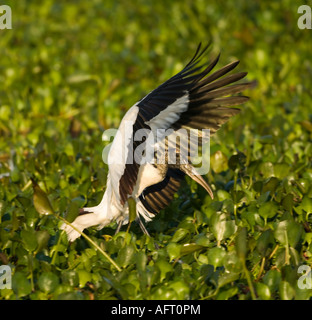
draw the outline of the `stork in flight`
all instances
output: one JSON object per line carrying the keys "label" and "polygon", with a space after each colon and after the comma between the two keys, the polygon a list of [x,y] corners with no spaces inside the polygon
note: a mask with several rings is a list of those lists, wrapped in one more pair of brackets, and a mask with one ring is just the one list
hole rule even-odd
{"label": "stork in flight", "polygon": [[[199,64],[208,47],[202,48],[200,43],[191,61],[181,71],[165,82],[131,107],[124,116],[111,146],[108,156],[108,165],[109,169],[106,190],[99,205],[81,209],[80,214],[71,224],[80,231],[92,226],[96,226],[100,229],[114,221],[118,222],[117,233],[121,226],[129,221],[129,207],[128,200],[131,196],[136,201],[136,211],[137,219],[143,231],[148,234],[141,220],[150,221],[160,210],[165,208],[172,200],[186,174],[202,186],[213,197],[210,187],[188,160],[189,156],[189,149],[192,144],[188,135],[189,131],[193,129],[209,129],[211,134],[215,133],[229,118],[239,113],[239,109],[231,107],[245,103],[249,98],[241,95],[235,95],[252,86],[254,82],[234,83],[246,76],[247,72],[227,74],[238,65],[239,61],[233,62],[212,73],[211,72],[219,60],[219,55],[210,63]],[[171,130],[171,136],[175,137],[179,129],[184,129],[185,139],[190,142],[187,148],[186,157],[180,157],[183,148],[178,144],[175,150],[177,163],[170,163],[168,153],[170,143],[161,140],[162,147],[160,154],[161,161],[155,161],[156,154],[153,148],[146,148],[150,145],[159,149],[159,141],[155,142],[154,138],[160,130]],[[64,224],[60,227],[65,230],[71,242],[81,235],[68,225]],[[135,135],[141,130],[145,133],[145,139],[135,139]],[[145,149],[140,158],[136,152],[138,148]],[[141,161],[143,157],[148,158],[152,161]]]}

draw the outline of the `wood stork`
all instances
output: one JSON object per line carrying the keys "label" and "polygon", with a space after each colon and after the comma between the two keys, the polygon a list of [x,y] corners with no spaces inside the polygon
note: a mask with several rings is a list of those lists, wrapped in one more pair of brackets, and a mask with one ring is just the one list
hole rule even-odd
{"label": "wood stork", "polygon": [[[147,232],[140,218],[143,217],[145,221],[150,221],[160,210],[165,208],[171,201],[185,175],[189,176],[207,190],[212,198],[213,194],[209,186],[192,165],[185,160],[174,163],[168,163],[168,145],[161,140],[165,146],[162,150],[161,155],[162,161],[155,161],[155,150],[147,146],[159,147],[159,142],[152,139],[157,134],[157,130],[171,130],[173,137],[179,129],[185,129],[187,133],[192,129],[210,129],[211,134],[215,133],[229,118],[239,113],[240,109],[229,107],[245,103],[250,98],[240,95],[235,95],[252,86],[253,82],[232,84],[246,76],[247,72],[227,74],[238,65],[239,61],[233,62],[212,73],[211,72],[219,60],[219,55],[210,63],[199,64],[208,46],[203,48],[200,44],[191,60],[182,70],[132,106],[124,116],[111,146],[108,156],[109,173],[108,174],[106,190],[101,202],[97,206],[80,209],[80,214],[71,225],[81,231],[86,228],[97,225],[99,230],[115,220],[118,224],[117,232],[121,226],[129,221],[129,210],[128,197],[135,199],[137,219],[143,231]],[[65,230],[71,242],[81,235],[68,225],[64,224],[60,227]],[[139,130],[145,132],[145,140],[133,139]],[[178,160],[182,149],[178,144],[175,150]],[[134,151],[139,148],[146,150],[134,161],[138,156]],[[140,161],[143,157],[149,156],[153,161]]]}

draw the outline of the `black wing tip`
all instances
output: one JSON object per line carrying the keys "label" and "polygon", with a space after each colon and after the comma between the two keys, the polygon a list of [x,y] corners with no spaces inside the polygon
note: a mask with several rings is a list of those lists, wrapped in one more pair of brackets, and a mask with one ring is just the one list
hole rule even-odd
{"label": "black wing tip", "polygon": [[233,61],[224,66],[224,68],[229,68],[229,66],[231,70],[232,70],[238,66],[240,62],[240,60],[236,60],[234,61]]}
{"label": "black wing tip", "polygon": [[211,45],[211,42],[208,42],[202,49],[202,43],[201,41],[198,45],[196,50],[195,53],[191,59],[185,67],[186,68],[192,65],[193,65],[197,64],[202,56],[208,49]]}
{"label": "black wing tip", "polygon": [[248,89],[252,89],[258,86],[258,81],[257,80],[253,80],[249,82],[248,85]]}
{"label": "black wing tip", "polygon": [[[250,81],[241,83],[239,84],[245,87],[241,90],[241,91],[253,89],[256,87],[257,87],[258,83],[258,81],[256,80],[252,80]],[[246,73],[243,78],[248,74],[248,72],[244,72]]]}

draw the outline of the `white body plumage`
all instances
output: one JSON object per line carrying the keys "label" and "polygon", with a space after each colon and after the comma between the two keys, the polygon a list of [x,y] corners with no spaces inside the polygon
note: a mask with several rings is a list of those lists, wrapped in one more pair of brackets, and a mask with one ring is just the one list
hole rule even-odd
{"label": "white body plumage", "polygon": [[[209,64],[198,66],[201,57],[208,47],[201,50],[199,46],[194,56],[183,70],[160,86],[130,108],[123,118],[108,155],[109,170],[105,194],[98,206],[83,208],[83,215],[78,216],[72,224],[76,228],[80,231],[86,228],[97,225],[99,229],[116,220],[119,227],[128,222],[129,217],[128,198],[131,197],[135,199],[138,220],[142,217],[147,221],[170,203],[185,174],[189,176],[205,188],[212,198],[213,195],[211,189],[202,177],[197,174],[195,168],[189,163],[183,163],[171,165],[168,161],[168,150],[163,151],[161,158],[165,161],[160,164],[155,161],[155,148],[160,142],[156,140],[158,130],[172,130],[173,137],[179,128],[189,129],[209,129],[212,134],[218,130],[230,117],[238,113],[239,109],[227,107],[241,104],[247,101],[247,96],[232,96],[253,85],[253,83],[244,83],[227,86],[245,77],[247,73],[243,72],[229,75],[226,74],[237,66],[238,61],[229,64],[213,73],[209,74],[218,61],[219,56]],[[64,223],[61,228],[65,230],[71,242],[81,235],[68,225]],[[135,137],[140,129],[147,131],[146,141],[136,141]],[[145,150],[144,157],[153,161],[142,162],[143,154],[135,155],[135,146]],[[139,220],[142,231],[147,232],[145,228]],[[182,149],[179,145],[177,153]]]}

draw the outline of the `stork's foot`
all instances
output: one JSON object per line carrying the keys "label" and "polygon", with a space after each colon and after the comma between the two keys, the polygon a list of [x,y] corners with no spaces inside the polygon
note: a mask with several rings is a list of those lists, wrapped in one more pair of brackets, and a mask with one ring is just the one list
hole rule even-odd
{"label": "stork's foot", "polygon": [[84,214],[77,217],[71,224],[72,226],[69,225],[65,223],[61,226],[61,229],[66,231],[68,238],[68,240],[72,242],[76,240],[82,234],[78,233],[83,231],[83,230],[92,226],[95,226],[100,224],[105,225],[109,222],[100,218],[98,214],[92,213],[87,213],[86,214],[87,210],[84,210]]}
{"label": "stork's foot", "polygon": [[77,230],[79,230],[81,232],[83,231],[84,227],[78,223],[73,222],[72,224],[76,229],[78,229],[76,230],[73,228],[69,225],[65,223],[62,224],[60,228],[60,229],[65,231],[67,235],[69,241],[72,242],[74,241],[82,235],[77,231]]}

